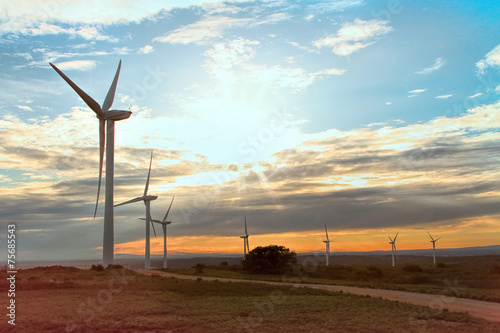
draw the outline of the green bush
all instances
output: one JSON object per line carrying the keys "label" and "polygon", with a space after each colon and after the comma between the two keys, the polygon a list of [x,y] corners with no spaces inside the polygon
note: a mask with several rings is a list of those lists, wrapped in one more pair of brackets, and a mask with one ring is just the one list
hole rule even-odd
{"label": "green bush", "polygon": [[245,271],[253,273],[276,274],[281,274],[292,267],[297,261],[296,254],[283,246],[274,245],[270,245],[265,247],[260,246],[250,251],[242,262],[243,268]]}

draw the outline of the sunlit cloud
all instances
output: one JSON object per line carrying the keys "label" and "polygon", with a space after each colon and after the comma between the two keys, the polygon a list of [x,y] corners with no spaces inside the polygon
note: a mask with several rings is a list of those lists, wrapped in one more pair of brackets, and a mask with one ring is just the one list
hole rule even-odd
{"label": "sunlit cloud", "polygon": [[353,53],[359,50],[375,43],[376,38],[393,31],[393,28],[388,25],[389,21],[374,20],[366,21],[359,19],[357,19],[352,22],[344,24],[337,32],[337,33],[314,41],[312,44],[318,48],[327,47],[332,47],[332,52],[338,55],[345,56]]}
{"label": "sunlit cloud", "polygon": [[176,29],[171,32],[159,37],[155,37],[153,41],[162,43],[181,44],[191,44],[189,43],[203,44],[217,38],[220,38],[224,31],[231,28],[241,27],[246,25],[252,20],[248,18],[238,19],[240,18],[222,17],[209,17],[207,18],[196,22]]}
{"label": "sunlit cloud", "polygon": [[453,94],[447,94],[445,95],[441,95],[434,97],[437,99],[447,99],[453,96]]}
{"label": "sunlit cloud", "polygon": [[57,64],[58,68],[62,70],[73,70],[86,71],[94,69],[96,65],[96,62],[92,60],[72,60],[74,61],[70,61],[62,62]]}

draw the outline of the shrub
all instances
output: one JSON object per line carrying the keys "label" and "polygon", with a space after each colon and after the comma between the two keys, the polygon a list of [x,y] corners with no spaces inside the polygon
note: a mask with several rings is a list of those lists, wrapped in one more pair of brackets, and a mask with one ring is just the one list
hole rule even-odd
{"label": "shrub", "polygon": [[436,267],[439,268],[448,268],[448,266],[444,263],[440,262],[436,264]]}
{"label": "shrub", "polygon": [[368,272],[371,277],[379,278],[383,277],[383,271],[379,268],[375,266],[371,265],[372,266],[368,266],[367,269]]}
{"label": "shrub", "polygon": [[403,267],[403,271],[408,272],[423,272],[423,270],[420,266],[412,264],[411,264]]}
{"label": "shrub", "polygon": [[123,266],[118,264],[114,265],[115,264],[111,264],[107,266],[106,269],[106,270],[119,269],[123,269]]}
{"label": "shrub", "polygon": [[92,265],[90,269],[91,270],[99,271],[103,271],[104,269],[104,267],[103,266],[99,264],[100,265]]}
{"label": "shrub", "polygon": [[204,267],[205,269],[205,265],[200,263],[198,263],[193,267],[195,268],[195,272],[198,274],[202,274],[203,272]]}
{"label": "shrub", "polygon": [[226,261],[224,261],[220,263],[220,266],[228,266],[228,262]]}
{"label": "shrub", "polygon": [[274,245],[270,245],[265,247],[260,246],[250,251],[242,262],[244,271],[254,273],[277,274],[282,274],[294,264],[297,262],[296,253],[282,246]]}

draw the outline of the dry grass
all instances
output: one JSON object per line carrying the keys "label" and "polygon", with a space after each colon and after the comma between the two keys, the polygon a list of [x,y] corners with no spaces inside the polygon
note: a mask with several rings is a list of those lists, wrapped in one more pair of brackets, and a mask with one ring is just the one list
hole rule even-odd
{"label": "dry grass", "polygon": [[430,264],[426,265],[407,264],[394,267],[385,265],[342,265],[306,267],[298,265],[294,268],[294,274],[289,278],[278,275],[248,274],[244,272],[240,266],[208,266],[204,268],[202,274],[196,272],[194,268],[170,269],[168,271],[181,274],[270,281],[286,281],[307,283],[330,284],[416,292],[422,293],[435,294],[495,302],[500,302],[500,265],[498,256],[481,257],[481,266],[474,260],[470,265],[465,262],[460,264],[452,264],[445,268],[437,268]]}
{"label": "dry grass", "polygon": [[373,298],[301,288],[284,287],[247,283],[226,283],[215,281],[194,281],[139,275],[131,271],[118,269],[99,272],[60,267],[19,270],[16,295],[17,315],[15,329],[9,326],[6,319],[0,324],[0,332],[124,332],[317,332],[385,332],[389,331],[410,332],[500,332],[500,324],[487,322],[467,315],[434,310],[428,308]]}

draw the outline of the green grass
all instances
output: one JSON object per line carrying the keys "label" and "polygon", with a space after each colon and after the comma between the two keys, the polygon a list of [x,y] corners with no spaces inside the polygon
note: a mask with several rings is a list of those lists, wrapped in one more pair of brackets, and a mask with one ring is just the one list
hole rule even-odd
{"label": "green grass", "polygon": [[18,272],[16,288],[17,324],[15,328],[7,324],[6,319],[0,324],[0,332],[142,332],[277,332],[385,332],[389,331],[406,332],[500,332],[500,323],[491,323],[465,314],[434,310],[428,308],[373,298],[301,288],[247,283],[227,283],[216,281],[197,281],[167,278],[156,276],[148,277],[126,270],[107,270],[100,272],[61,267],[22,270]]}
{"label": "green grass", "polygon": [[244,272],[241,266],[208,266],[203,269],[203,273],[197,273],[194,268],[176,269],[168,269],[168,271],[181,274],[256,280],[327,284],[341,285],[372,288],[396,290],[443,295],[495,302],[500,302],[500,275],[493,264],[498,261],[496,257],[482,266],[467,267],[463,265],[452,265],[446,268],[437,268],[432,265],[403,265],[394,267],[381,265],[344,265],[305,267],[299,265],[295,266],[293,272],[287,276],[277,275],[251,274]]}

